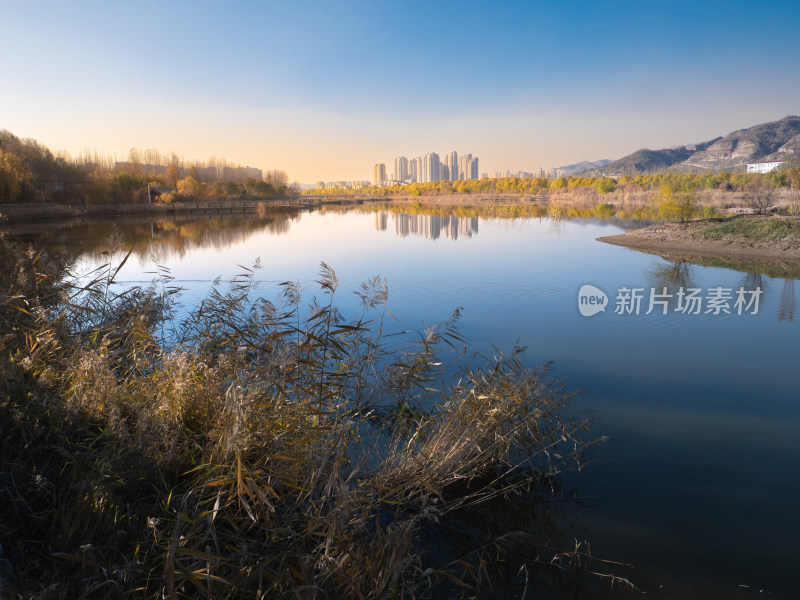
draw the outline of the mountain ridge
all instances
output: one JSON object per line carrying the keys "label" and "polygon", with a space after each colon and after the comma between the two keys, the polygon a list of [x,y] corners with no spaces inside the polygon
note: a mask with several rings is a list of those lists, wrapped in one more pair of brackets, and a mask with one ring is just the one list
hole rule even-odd
{"label": "mountain ridge", "polygon": [[589,161],[585,160],[573,164],[561,166],[556,168],[557,171],[563,171],[565,175],[571,175],[580,173],[584,173],[588,171],[601,169],[613,161],[610,159],[602,159],[595,161]]}
{"label": "mountain ridge", "polygon": [[783,161],[793,159],[800,159],[800,116],[790,115],[781,119],[736,130],[724,136],[715,138],[702,143],[657,150],[641,149],[605,165],[601,170],[604,175],[616,176],[661,171],[690,172],[697,171],[704,172],[721,170],[736,171],[744,171],[748,162],[773,161]]}

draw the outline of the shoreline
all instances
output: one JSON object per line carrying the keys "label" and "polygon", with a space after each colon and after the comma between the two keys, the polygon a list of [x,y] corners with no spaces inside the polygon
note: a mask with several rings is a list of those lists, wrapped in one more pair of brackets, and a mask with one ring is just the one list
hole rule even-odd
{"label": "shoreline", "polygon": [[296,199],[270,199],[260,200],[252,199],[225,201],[204,201],[173,203],[135,204],[77,205],[42,203],[0,204],[0,225],[15,223],[91,217],[146,216],[167,216],[181,214],[192,214],[201,215],[216,214],[223,215],[256,213],[260,210],[285,209],[300,209],[325,205],[362,204],[367,200],[355,199],[306,200],[302,198]]}
{"label": "shoreline", "polygon": [[[231,200],[200,200],[188,202],[141,204],[76,205],[51,203],[0,204],[0,224],[81,217],[107,217],[137,215],[212,214],[245,214],[265,209],[282,208],[297,209],[330,206],[357,206],[365,204],[387,204],[400,207],[418,205],[429,207],[534,206],[560,210],[589,210],[605,207],[621,214],[622,218],[637,217],[638,212],[653,212],[658,192],[653,190],[617,190],[604,194],[599,194],[591,189],[559,190],[538,194],[510,192],[406,195],[386,195],[358,194],[302,195],[294,198],[262,199],[253,197]],[[717,214],[735,211],[746,211],[746,203],[740,192],[716,192],[702,195],[698,202],[698,209],[711,208]],[[786,208],[792,205],[793,199],[786,193],[779,193],[775,198],[776,206]]]}
{"label": "shoreline", "polygon": [[[760,232],[774,225],[785,225],[795,227],[800,225],[800,219],[794,217],[751,215],[738,215],[732,217],[697,220],[684,223],[666,223],[630,231],[623,234],[599,237],[597,241],[659,256],[673,262],[680,262],[740,264],[749,266],[760,265],[773,269],[795,272],[800,268],[800,239],[792,237],[777,237],[759,236]],[[744,235],[733,233],[715,233],[719,229],[732,227],[752,229],[753,233]]]}
{"label": "shoreline", "polygon": [[203,201],[171,203],[87,205],[77,205],[45,203],[0,204],[0,226],[15,223],[45,221],[92,217],[142,216],[201,215],[217,214],[222,215],[255,213],[260,210],[317,208],[327,206],[359,206],[365,204],[391,204],[401,206],[409,206],[415,203],[438,206],[475,206],[539,204],[546,207],[551,199],[545,196],[486,194],[459,194],[417,197],[411,196],[379,197],[371,196],[358,196],[300,197],[289,199],[258,199]]}

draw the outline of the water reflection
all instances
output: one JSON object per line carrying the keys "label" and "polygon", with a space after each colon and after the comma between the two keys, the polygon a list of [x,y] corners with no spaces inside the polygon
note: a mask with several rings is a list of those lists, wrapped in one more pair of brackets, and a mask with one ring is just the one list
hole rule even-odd
{"label": "water reflection", "polygon": [[106,240],[118,231],[123,248],[133,248],[133,255],[142,260],[154,260],[162,264],[185,256],[198,249],[209,248],[222,252],[240,244],[256,233],[267,231],[274,236],[288,233],[292,224],[300,220],[302,213],[298,210],[277,210],[261,214],[224,217],[200,215],[175,215],[168,217],[121,217],[113,219],[91,219],[83,218],[52,222],[24,224],[15,224],[13,228],[4,228],[0,231],[13,235],[14,239],[32,242],[42,248],[63,250],[77,258],[81,257],[94,261],[105,261],[101,255],[106,249]]}
{"label": "water reflection", "polygon": [[460,236],[470,238],[473,234],[477,235],[479,219],[475,217],[461,217],[452,215],[396,213],[392,214],[385,211],[377,211],[375,215],[375,226],[378,231],[387,231],[390,218],[394,219],[394,226],[396,234],[401,237],[406,237],[410,235],[417,235],[434,240],[439,239],[441,235],[448,239],[455,240]]}
{"label": "water reflection", "polygon": [[676,261],[669,263],[658,263],[649,273],[649,280],[653,288],[660,291],[666,288],[669,293],[674,293],[681,288],[685,289],[698,287],[693,280],[691,264],[685,261]]}
{"label": "water reflection", "polygon": [[[479,505],[462,508],[441,518],[436,524],[420,531],[419,545],[426,550],[426,566],[445,569],[468,586],[480,579],[489,580],[482,598],[527,598],[532,597],[593,598],[608,592],[608,581],[598,585],[600,573],[628,579],[632,570],[626,565],[608,564],[599,557],[590,557],[586,544],[580,541],[585,527],[577,507],[583,504],[576,490],[564,490],[558,479],[544,478],[534,484],[531,490],[514,498],[510,505],[507,498],[496,498]],[[449,579],[441,578],[431,591],[431,598],[453,598],[462,590]]]}
{"label": "water reflection", "polygon": [[[65,251],[74,257],[99,264],[107,261],[105,240],[117,231],[125,251],[131,248],[139,263],[169,265],[202,249],[210,249],[221,258],[258,235],[284,236],[302,219],[303,210],[280,209],[221,218],[217,215],[174,215],[167,217],[122,217],[114,219],[77,219],[42,223],[18,224],[0,229],[16,239],[34,242],[40,247]],[[471,238],[477,236],[483,218],[488,237],[498,228],[518,223],[523,230],[534,220],[546,219],[545,225],[547,236],[561,237],[577,219],[555,206],[548,211],[534,205],[523,206],[443,207],[428,207],[409,205],[364,205],[356,207],[330,207],[309,211],[317,221],[329,214],[344,216],[371,215],[374,230],[378,232],[394,231],[399,238],[418,236],[429,240]],[[771,280],[784,279],[778,307],[769,309],[776,312],[778,321],[793,322],[796,305],[794,282],[800,269],[797,265],[724,260],[706,257],[673,255],[660,255],[663,260],[644,272],[650,287],[660,292],[665,288],[673,295],[680,289],[701,288],[697,275],[704,266],[722,267],[745,273],[740,283],[727,287],[762,290],[761,305],[765,305]],[[645,221],[623,221],[616,214],[602,215],[593,214],[577,220],[583,225],[611,225],[625,229],[650,224]],[[267,250],[263,243],[257,243],[247,262],[267,251],[278,258],[292,244],[287,241]],[[349,219],[340,226],[353,233],[364,232],[370,221]],[[316,258],[330,250],[310,238],[305,243],[311,245]]]}
{"label": "water reflection", "polygon": [[[103,241],[116,231],[121,234],[123,247],[134,247],[133,254],[142,260],[168,261],[186,256],[196,249],[207,248],[223,251],[240,244],[253,235],[265,231],[275,235],[286,234],[303,213],[300,209],[264,209],[255,214],[232,215],[224,217],[217,215],[194,214],[159,216],[86,217],[0,226],[0,232],[21,240],[34,242],[41,247],[65,249],[72,254],[98,261],[105,246]],[[430,240],[470,238],[478,234],[480,219],[501,220],[507,222],[524,222],[533,219],[549,218],[550,234],[560,234],[569,220],[578,219],[586,223],[602,223],[626,230],[649,225],[650,221],[627,217],[617,213],[589,209],[568,211],[557,206],[550,208],[533,203],[521,204],[503,203],[477,206],[455,205],[383,204],[349,206],[326,206],[309,212],[323,215],[327,213],[339,215],[373,213],[376,231],[388,231],[392,226],[399,237],[420,236]]]}
{"label": "water reflection", "polygon": [[[678,260],[670,262],[659,263],[647,272],[647,279],[650,287],[660,293],[665,290],[667,294],[674,295],[681,289],[685,290],[702,287],[696,282],[694,270],[700,266],[684,260]],[[782,291],[778,300],[777,313],[777,321],[793,322],[796,306],[795,283],[797,279],[787,278],[783,280]],[[735,291],[742,287],[747,293],[760,290],[760,305],[765,305],[769,295],[770,285],[763,272],[745,272],[739,284],[730,289]]]}
{"label": "water reflection", "polygon": [[784,279],[783,288],[779,302],[778,315],[778,320],[792,322],[794,319],[794,315],[796,307],[795,290],[795,279]]}
{"label": "water reflection", "polygon": [[764,281],[763,274],[759,272],[747,272],[742,280],[742,287],[748,290],[764,289]]}

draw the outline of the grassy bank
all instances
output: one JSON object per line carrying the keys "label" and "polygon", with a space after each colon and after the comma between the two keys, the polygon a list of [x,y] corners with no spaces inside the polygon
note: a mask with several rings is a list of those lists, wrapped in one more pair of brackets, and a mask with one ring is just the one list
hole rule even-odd
{"label": "grassy bank", "polygon": [[793,218],[772,217],[760,218],[738,216],[722,220],[714,220],[708,223],[707,227],[695,233],[696,237],[707,240],[729,240],[779,243],[788,246],[800,246],[800,220]]}
{"label": "grassy bank", "polygon": [[762,273],[773,277],[796,278],[800,265],[800,217],[773,214],[769,215],[740,215],[691,221],[679,223],[663,223],[629,231],[625,234],[598,238],[597,240],[657,255],[672,262],[688,262],[711,266],[719,266],[752,273]]}
{"label": "grassy bank", "polygon": [[334,272],[323,264],[317,299],[302,299],[297,284],[285,283],[278,303],[252,297],[253,270],[245,269],[229,288],[217,288],[184,320],[177,322],[170,309],[175,290],[165,269],[155,287],[116,291],[113,282],[118,265],[105,265],[80,289],[72,283],[67,260],[0,240],[0,498],[4,507],[0,521],[8,591],[25,598],[220,598],[321,597],[368,598],[474,594],[487,585],[486,554],[561,571],[587,559],[582,551],[516,556],[510,532],[496,531],[489,545],[442,565],[419,544],[419,533],[437,522],[490,501],[517,495],[583,462],[588,444],[585,421],[566,418],[571,395],[543,369],[526,370],[516,354],[478,366],[463,357],[456,319],[414,335],[408,344],[387,334],[386,285],[377,277],[359,288],[362,314],[345,321],[334,306],[338,283]]}

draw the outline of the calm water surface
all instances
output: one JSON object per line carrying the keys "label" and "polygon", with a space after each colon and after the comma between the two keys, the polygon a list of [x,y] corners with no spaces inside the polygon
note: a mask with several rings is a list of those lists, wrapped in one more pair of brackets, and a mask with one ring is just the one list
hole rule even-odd
{"label": "calm water surface", "polygon": [[[127,249],[135,241],[134,255],[118,276],[122,286],[151,280],[155,262],[166,267],[185,290],[182,302],[190,308],[206,295],[214,278],[229,279],[261,258],[256,287],[260,294],[274,300],[279,281],[301,280],[311,296],[321,260],[335,268],[341,281],[337,302],[346,311],[358,301],[351,291],[366,278],[380,274],[389,281],[389,310],[398,319],[397,330],[445,321],[456,307],[464,307],[460,328],[474,351],[510,350],[517,339],[528,348],[526,359],[532,366],[552,359],[556,375],[569,377],[571,389],[587,388],[575,408],[595,411],[592,432],[612,439],[592,454],[595,463],[566,477],[565,487],[576,490],[582,501],[560,505],[554,512],[561,543],[570,544],[574,538],[589,540],[593,555],[636,565],[636,570],[608,569],[631,579],[650,595],[667,598],[796,598],[800,592],[798,569],[800,429],[800,325],[794,319],[794,281],[718,268],[673,264],[656,257],[597,242],[595,237],[623,232],[619,223],[596,221],[506,220],[356,212],[309,212],[259,220],[118,223]],[[645,288],[644,314],[650,287],[761,288],[764,292],[757,315],[614,314],[615,295],[622,286]],[[86,269],[103,261],[96,240],[111,233],[111,224],[100,222],[58,230],[30,231],[21,236],[72,250]],[[578,312],[577,290],[589,282],[610,295],[610,309],[587,319]],[[634,597],[600,582],[574,593],[579,597]],[[523,505],[500,505],[492,508],[513,523]]]}

